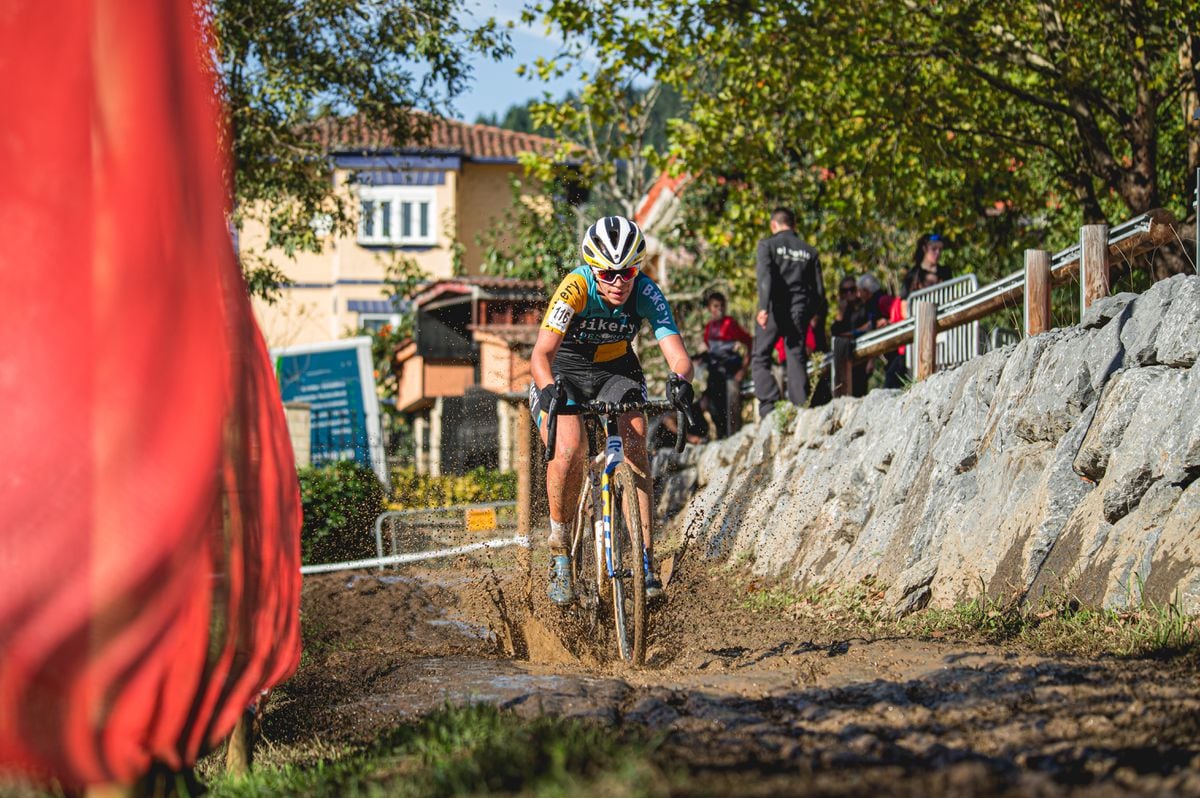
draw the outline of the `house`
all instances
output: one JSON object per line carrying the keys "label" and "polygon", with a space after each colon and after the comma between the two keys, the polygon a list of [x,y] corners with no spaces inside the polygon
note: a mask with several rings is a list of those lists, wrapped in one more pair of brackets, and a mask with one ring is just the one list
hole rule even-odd
{"label": "house", "polygon": [[634,219],[642,229],[647,243],[647,258],[642,270],[653,277],[667,295],[671,296],[671,273],[674,268],[683,268],[694,263],[694,256],[684,250],[667,248],[662,240],[673,233],[680,223],[682,212],[680,197],[692,180],[690,175],[673,176],[664,172],[658,178],[647,193],[639,202],[635,211]]}
{"label": "house", "polygon": [[461,473],[480,466],[508,471],[514,468],[518,414],[515,406],[522,400],[530,379],[529,357],[545,305],[545,290],[541,281],[479,276],[436,280],[411,298],[416,310],[413,337],[399,346],[391,365],[398,378],[397,410],[412,417],[417,472],[422,473]]}
{"label": "house", "polygon": [[[393,258],[409,257],[434,280],[454,277],[456,259],[465,275],[477,275],[483,254],[475,238],[503,215],[511,203],[510,180],[522,172],[517,157],[525,152],[549,153],[555,142],[543,137],[447,119],[432,119],[428,140],[420,146],[393,147],[389,137],[357,117],[323,119],[316,132],[331,161],[333,185],[360,211],[357,231],[345,236],[325,232],[321,253],[298,253],[293,261],[275,258],[292,281],[275,304],[255,300],[255,312],[269,346],[278,347],[337,339],[360,327],[371,329],[398,321],[398,305],[384,296],[386,267]],[[268,232],[260,225],[248,224],[239,237],[239,250],[264,254]],[[313,219],[314,228],[321,235],[321,219]]]}

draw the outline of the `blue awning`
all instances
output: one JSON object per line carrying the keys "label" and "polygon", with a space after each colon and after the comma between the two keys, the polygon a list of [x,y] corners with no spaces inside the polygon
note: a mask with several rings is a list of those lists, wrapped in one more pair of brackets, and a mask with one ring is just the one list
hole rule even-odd
{"label": "blue awning", "polygon": [[401,302],[394,302],[391,300],[381,299],[383,300],[348,300],[347,305],[348,311],[352,312],[372,314],[393,314],[402,312]]}

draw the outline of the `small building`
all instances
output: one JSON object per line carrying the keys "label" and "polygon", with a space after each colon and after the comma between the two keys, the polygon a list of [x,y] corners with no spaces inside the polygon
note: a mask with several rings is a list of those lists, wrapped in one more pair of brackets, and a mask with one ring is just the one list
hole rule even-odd
{"label": "small building", "polygon": [[514,469],[516,406],[529,382],[529,356],[545,305],[545,289],[540,281],[480,276],[436,280],[412,298],[416,310],[413,338],[399,345],[392,362],[398,381],[397,409],[413,419],[417,471],[423,474],[462,473],[478,466],[508,470]]}

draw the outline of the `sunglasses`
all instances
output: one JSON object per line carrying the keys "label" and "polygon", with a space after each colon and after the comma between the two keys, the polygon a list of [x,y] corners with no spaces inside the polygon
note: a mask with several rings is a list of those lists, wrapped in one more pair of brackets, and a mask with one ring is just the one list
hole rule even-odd
{"label": "sunglasses", "polygon": [[605,270],[593,269],[593,273],[598,280],[607,284],[615,284],[619,281],[627,282],[633,280],[639,269],[631,266],[623,269]]}
{"label": "sunglasses", "polygon": [[935,233],[929,235],[928,240],[930,242],[938,242],[943,240],[939,234]]}
{"label": "sunglasses", "polygon": [[840,292],[845,293],[856,292],[856,285],[848,284],[840,286]]}

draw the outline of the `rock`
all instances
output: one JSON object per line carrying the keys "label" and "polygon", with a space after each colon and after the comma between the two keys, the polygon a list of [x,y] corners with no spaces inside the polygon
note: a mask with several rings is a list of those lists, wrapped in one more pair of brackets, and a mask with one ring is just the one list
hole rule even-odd
{"label": "rock", "polygon": [[991,596],[1034,596],[1068,587],[1086,601],[1122,607],[1131,579],[1161,602],[1178,593],[1192,612],[1200,608],[1200,389],[1200,276],[1176,276],[1138,296],[1118,295],[1093,304],[1080,327],[1048,332],[940,373],[904,391],[875,391],[860,399],[839,399],[823,407],[799,411],[791,430],[781,432],[772,417],[693,454],[694,476],[686,465],[668,477],[689,500],[674,522],[698,528],[699,549],[712,558],[752,554],[755,573],[789,578],[799,586],[873,579],[888,587],[886,599],[897,613],[928,604],[944,607],[977,596],[982,582]]}
{"label": "rock", "polygon": [[1118,445],[1142,397],[1150,387],[1163,376],[1163,370],[1133,369],[1117,373],[1106,387],[1079,449],[1074,462],[1074,471],[1094,482],[1099,482],[1105,475],[1110,453]]}
{"label": "rock", "polygon": [[1168,366],[1186,368],[1193,366],[1200,355],[1200,283],[1183,275],[1178,275],[1162,282],[1171,285],[1173,292],[1171,303],[1159,329],[1156,349],[1158,362]]}
{"label": "rock", "polygon": [[1103,327],[1112,319],[1121,315],[1132,301],[1136,299],[1138,295],[1130,292],[1123,292],[1102,298],[1096,301],[1084,311],[1079,326],[1084,329],[1093,329]]}
{"label": "rock", "polygon": [[1200,285],[1194,276],[1177,275],[1158,283],[1131,303],[1132,313],[1122,332],[1121,339],[1132,365],[1144,366],[1158,364],[1188,368],[1195,362],[1200,344]]}
{"label": "rock", "polygon": [[1103,493],[1105,518],[1111,523],[1131,513],[1151,485],[1163,479],[1178,483],[1188,482],[1200,468],[1200,368],[1194,367],[1185,372],[1160,365],[1137,370],[1126,379],[1139,381],[1144,385],[1136,401],[1130,400],[1130,416],[1119,439],[1111,448],[1100,489]]}
{"label": "rock", "polygon": [[938,568],[936,559],[931,558],[919,562],[908,568],[901,574],[896,582],[889,590],[885,598],[897,615],[904,615],[921,608],[927,603],[931,592],[929,586],[936,575]]}

